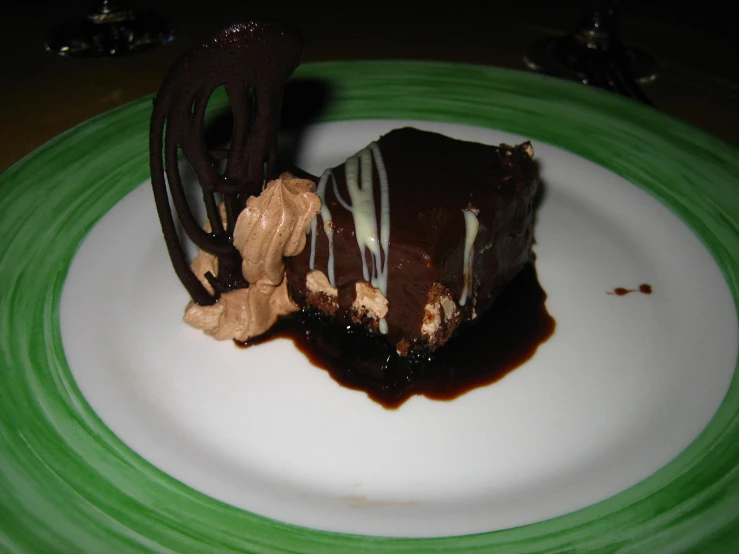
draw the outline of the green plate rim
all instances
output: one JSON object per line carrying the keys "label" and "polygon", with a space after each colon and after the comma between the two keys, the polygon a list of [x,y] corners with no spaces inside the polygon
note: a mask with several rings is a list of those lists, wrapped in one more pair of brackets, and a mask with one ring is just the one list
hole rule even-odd
{"label": "green plate rim", "polygon": [[[285,524],[240,510],[197,492],[155,468],[123,444],[92,411],[75,384],[63,352],[58,308],[65,277],[76,250],[94,224],[119,200],[148,177],[148,126],[151,96],[94,117],[42,146],[0,174],[0,275],[5,286],[0,289],[0,551],[7,552],[435,552],[650,552],[739,552],[739,374],[736,370],[727,395],[705,430],[673,461],[637,485],[593,506],[539,523],[491,533],[434,539],[381,538],[318,531]],[[483,66],[434,62],[388,61],[306,63],[294,77],[329,82],[331,100],[321,120],[374,119],[410,119],[449,122],[498,129],[555,145],[610,169],[660,199],[689,225],[715,258],[739,304],[739,152],[713,136],[657,110],[583,86],[528,73]]]}

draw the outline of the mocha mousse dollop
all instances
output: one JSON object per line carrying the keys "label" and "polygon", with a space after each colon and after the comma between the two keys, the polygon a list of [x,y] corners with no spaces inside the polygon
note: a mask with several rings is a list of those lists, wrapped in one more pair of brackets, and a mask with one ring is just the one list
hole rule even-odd
{"label": "mocha mousse dollop", "polygon": [[[223,293],[214,305],[199,305],[191,300],[185,311],[185,322],[220,340],[232,339],[243,342],[266,331],[282,316],[298,311],[299,307],[289,298],[285,276],[284,258],[297,255],[305,249],[307,228],[320,209],[320,198],[314,193],[315,185],[311,180],[294,178],[290,173],[284,173],[277,179],[269,182],[261,195],[249,197],[245,208],[238,217],[234,231],[233,242],[243,258],[242,273],[251,286]],[[218,259],[202,249],[192,263],[192,269],[206,288],[212,293],[212,288],[205,275],[209,271],[213,276],[218,274]],[[210,233],[210,224],[205,224],[205,230]]]}

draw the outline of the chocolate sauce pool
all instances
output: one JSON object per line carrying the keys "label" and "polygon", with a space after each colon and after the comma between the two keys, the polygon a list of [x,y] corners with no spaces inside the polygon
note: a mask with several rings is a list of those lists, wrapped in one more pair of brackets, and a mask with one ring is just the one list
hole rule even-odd
{"label": "chocolate sauce pool", "polygon": [[390,409],[398,408],[411,396],[419,394],[435,400],[451,400],[475,388],[493,383],[532,357],[540,344],[544,343],[554,332],[555,322],[545,308],[546,294],[540,286],[534,266],[528,263],[496,301],[492,309],[478,319],[475,324],[466,326],[430,359],[417,355],[407,358],[400,357],[391,346],[359,327],[346,327],[316,312],[305,312],[283,319],[265,335],[240,346],[249,347],[279,338],[290,339],[314,365],[327,371],[336,382],[348,388],[364,391],[373,400]]}

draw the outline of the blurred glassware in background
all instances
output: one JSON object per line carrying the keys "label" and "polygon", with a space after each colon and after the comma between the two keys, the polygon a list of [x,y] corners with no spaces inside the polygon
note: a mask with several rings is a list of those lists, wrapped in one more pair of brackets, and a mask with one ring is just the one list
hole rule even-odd
{"label": "blurred glassware in background", "polygon": [[584,16],[578,26],[568,34],[560,37],[542,39],[534,43],[524,57],[524,61],[531,69],[552,76],[572,80],[621,94],[651,105],[652,104],[637,85],[649,82],[657,78],[655,59],[644,51],[625,45],[619,38],[617,24],[618,4],[617,0],[611,0],[606,6]]}
{"label": "blurred glassware in background", "polygon": [[52,29],[45,45],[47,51],[63,56],[80,57],[111,57],[127,55],[165,44],[174,39],[174,28],[166,18],[157,12],[141,10],[132,10],[108,0],[102,0],[99,4],[85,16],[67,21]]}

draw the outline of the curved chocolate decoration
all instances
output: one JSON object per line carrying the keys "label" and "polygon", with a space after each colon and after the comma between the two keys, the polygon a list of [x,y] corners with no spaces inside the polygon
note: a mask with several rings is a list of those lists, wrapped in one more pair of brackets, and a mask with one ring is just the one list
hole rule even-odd
{"label": "curved chocolate decoration", "polygon": [[[150,131],[150,160],[152,183],[158,213],[171,261],[177,275],[196,303],[205,305],[214,303],[221,292],[248,286],[241,273],[241,256],[232,244],[235,223],[249,196],[258,194],[266,181],[277,177],[277,141],[284,85],[299,63],[302,53],[302,36],[293,26],[279,22],[247,22],[230,26],[181,58],[169,71],[154,102]],[[225,86],[234,116],[233,132],[230,147],[218,152],[209,152],[204,141],[204,116],[211,93],[221,85]],[[192,271],[177,234],[167,191],[167,183],[177,215],[185,232],[198,247],[219,257],[218,277],[206,276],[217,294],[211,295]],[[177,160],[180,149],[193,167],[200,185],[212,233],[205,232],[196,220],[186,200]],[[227,222],[224,230],[218,210],[215,193],[223,194]],[[226,170],[219,176],[214,163],[225,157]]]}

